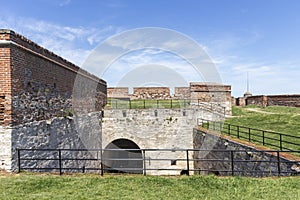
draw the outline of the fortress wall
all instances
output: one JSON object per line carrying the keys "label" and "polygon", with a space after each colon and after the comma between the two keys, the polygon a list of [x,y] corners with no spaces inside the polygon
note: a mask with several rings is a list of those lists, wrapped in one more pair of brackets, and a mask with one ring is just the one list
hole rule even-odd
{"label": "fortress wall", "polygon": [[[22,36],[10,30],[0,30],[0,142],[0,169],[15,170],[16,154],[16,148],[66,148],[70,147],[79,148],[84,148],[79,141],[78,130],[84,126],[86,130],[90,130],[88,134],[94,134],[100,137],[101,142],[100,128],[89,129],[90,114],[94,113],[99,116],[102,109],[106,103],[106,82],[93,75]],[[96,117],[96,123],[101,126],[101,117]]]}
{"label": "fortress wall", "polygon": [[[212,120],[219,120],[223,118],[223,113],[217,114],[200,109],[190,108],[188,109],[135,109],[113,110],[105,110],[102,125],[102,147],[105,148],[113,141],[119,139],[127,139],[132,141],[138,145],[142,149],[174,149],[174,152],[147,152],[146,157],[153,159],[186,159],[186,152],[176,151],[176,149],[189,149],[193,148],[193,128],[197,126],[197,118],[204,118]],[[186,161],[178,161],[176,165],[171,165],[171,162],[161,161],[146,161],[146,169],[154,168],[175,169],[170,171],[149,170],[146,174],[159,175],[180,175],[180,171],[186,169]],[[190,158],[192,158],[193,152],[189,152]],[[193,161],[190,162],[190,167],[193,168]]]}
{"label": "fortress wall", "polygon": [[[206,130],[202,130],[194,129],[194,133],[193,138],[194,140],[193,149],[207,150],[209,151],[196,151],[193,156],[194,159],[200,159],[194,161],[194,165],[195,169],[204,170],[208,171],[203,171],[198,173],[202,174],[217,173],[222,176],[226,176],[231,175],[232,165],[231,161],[233,158],[234,164],[233,162],[234,175],[243,176],[276,176],[278,173],[278,160],[277,156],[270,153],[262,152],[259,151],[253,147],[225,138],[220,135],[210,132]],[[288,172],[285,176],[294,175],[297,173],[292,167],[294,164],[298,165],[296,160],[288,160],[282,157],[279,157],[280,163],[280,167],[281,171]],[[234,153],[232,158],[231,155],[230,150],[236,150],[240,152]],[[223,160],[223,162],[209,161],[209,159],[214,160]],[[261,174],[257,173],[257,171],[261,171]],[[241,160],[246,162],[240,162]]]}
{"label": "fortress wall", "polygon": [[107,89],[107,94],[108,98],[130,98],[129,89],[128,87],[110,87],[108,88]]}
{"label": "fortress wall", "polygon": [[172,98],[177,99],[190,99],[191,97],[190,91],[190,87],[175,87],[174,90],[174,97]]}
{"label": "fortress wall", "polygon": [[170,88],[166,87],[136,87],[134,88],[133,89],[133,99],[171,99],[170,90]]}
{"label": "fortress wall", "polygon": [[294,95],[270,95],[266,96],[264,95],[247,97],[246,102],[247,105],[255,104],[263,107],[268,106],[285,106],[300,107],[300,95],[296,94]]}

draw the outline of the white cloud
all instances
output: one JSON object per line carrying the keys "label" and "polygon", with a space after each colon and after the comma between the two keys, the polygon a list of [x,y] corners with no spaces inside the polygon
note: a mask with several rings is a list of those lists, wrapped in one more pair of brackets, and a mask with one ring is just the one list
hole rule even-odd
{"label": "white cloud", "polygon": [[[58,55],[78,65],[82,64],[95,45],[110,35],[114,34],[121,29],[115,28],[113,26],[109,26],[98,29],[93,27],[75,27],[65,26],[58,24],[40,20],[29,18],[25,18],[7,17],[0,16],[0,28],[6,28],[11,29],[53,52]],[[65,3],[69,3],[69,1],[64,1]]]}

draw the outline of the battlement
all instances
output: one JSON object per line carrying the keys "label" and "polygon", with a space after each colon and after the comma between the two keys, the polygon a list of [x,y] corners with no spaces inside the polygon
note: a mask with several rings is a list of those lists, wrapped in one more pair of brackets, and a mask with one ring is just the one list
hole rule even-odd
{"label": "battlement", "polygon": [[129,99],[133,100],[138,99],[152,99],[156,100],[171,99],[196,99],[202,102],[216,102],[221,101],[219,102],[231,101],[231,86],[227,85],[217,84],[213,83],[197,82],[191,82],[189,87],[174,87],[174,94],[171,94],[171,88],[165,87],[133,87],[133,93],[129,93],[129,87],[109,87],[107,90],[108,98],[112,98]]}

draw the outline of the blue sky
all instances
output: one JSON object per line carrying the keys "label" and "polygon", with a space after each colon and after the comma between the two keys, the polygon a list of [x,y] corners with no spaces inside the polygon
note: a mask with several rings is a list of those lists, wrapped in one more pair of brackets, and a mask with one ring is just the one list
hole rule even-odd
{"label": "blue sky", "polygon": [[[195,0],[115,0],[108,1],[104,0],[50,0],[4,1],[0,0],[0,28],[7,28],[12,29],[74,63],[84,67],[93,73],[98,73],[84,64],[86,60],[93,50],[109,37],[133,29],[147,27],[156,27],[174,30],[196,41],[207,53],[215,65],[221,77],[223,83],[232,85],[232,95],[237,96],[242,96],[246,89],[246,75],[249,71],[250,83],[250,91],[254,94],[290,94],[299,93],[300,85],[299,77],[300,73],[300,1],[294,0]],[[118,80],[125,73],[124,68],[132,70],[137,64],[150,66],[148,64],[169,66],[175,66],[174,69],[187,68],[187,63],[183,60],[166,52],[148,51],[140,51],[127,54],[112,64],[111,69],[103,77],[110,86],[118,85]],[[181,74],[188,81],[203,81],[195,77],[192,71],[187,70]]]}

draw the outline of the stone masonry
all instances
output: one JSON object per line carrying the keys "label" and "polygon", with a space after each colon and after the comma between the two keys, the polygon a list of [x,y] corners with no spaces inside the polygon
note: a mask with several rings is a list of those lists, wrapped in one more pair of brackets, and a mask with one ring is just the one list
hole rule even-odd
{"label": "stone masonry", "polygon": [[[70,127],[79,127],[90,123],[82,121],[77,125],[78,119],[88,119],[89,114],[100,112],[106,103],[106,82],[91,74],[81,69],[77,66],[62,58],[22,36],[10,30],[0,30],[0,169],[15,170],[15,153],[17,148],[62,148],[66,147],[81,148],[83,147],[78,140],[78,131]],[[101,126],[101,115],[96,114],[97,118],[97,126]],[[92,131],[99,135],[98,141],[101,141],[100,135],[101,129],[98,128]],[[55,134],[60,141],[52,140],[46,138],[54,138]],[[67,137],[60,137],[63,135]]]}

